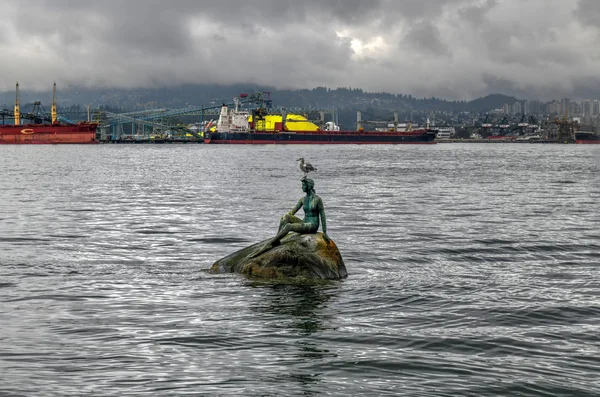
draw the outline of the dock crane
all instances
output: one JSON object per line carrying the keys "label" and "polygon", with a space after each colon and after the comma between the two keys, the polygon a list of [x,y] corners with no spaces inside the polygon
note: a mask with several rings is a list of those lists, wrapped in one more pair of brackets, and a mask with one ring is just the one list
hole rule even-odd
{"label": "dock crane", "polygon": [[575,133],[578,128],[578,123],[564,116],[561,118],[555,117],[553,124],[558,125],[558,130],[554,138],[560,141],[569,142],[575,142]]}
{"label": "dock crane", "polygon": [[36,124],[42,124],[45,122],[50,122],[50,119],[42,106],[40,101],[36,101],[33,103],[33,107],[30,112],[25,113],[21,113],[20,118],[30,120],[31,123]]}
{"label": "dock crane", "polygon": [[531,125],[537,125],[538,123],[537,119],[533,116],[535,115],[529,115],[528,122]]}
{"label": "dock crane", "polygon": [[489,121],[489,114],[486,114],[486,116],[482,123],[480,128],[479,133],[482,137],[486,137],[490,135],[490,131],[493,126]]}
{"label": "dock crane", "polygon": [[52,101],[51,110],[51,123],[53,124],[57,123],[58,116],[57,114],[57,110],[56,91],[56,82],[54,82],[53,87]]}
{"label": "dock crane", "polygon": [[530,124],[526,122],[525,121],[526,114],[523,114],[518,124],[518,127],[526,127]]}
{"label": "dock crane", "polygon": [[520,135],[524,135],[525,130],[529,125],[525,120],[526,115],[524,114],[523,114],[519,122],[511,128],[511,131],[518,131],[519,136]]}
{"label": "dock crane", "polygon": [[14,125],[19,125],[21,124],[20,119],[21,119],[20,114],[20,99],[19,88],[19,84],[17,81],[16,86],[16,95],[14,109]]}
{"label": "dock crane", "polygon": [[510,128],[510,125],[508,123],[508,116],[504,116],[504,117],[498,126],[499,130],[499,135],[505,135],[506,131]]}
{"label": "dock crane", "polygon": [[[29,120],[30,123],[35,124],[51,123],[54,124],[58,122],[56,99],[56,84],[54,84],[53,93],[53,102],[51,116],[45,110],[40,101],[36,101],[31,104],[32,106],[31,110],[25,112],[21,110],[19,82],[16,83],[15,103],[13,111],[6,109],[0,109],[0,115],[3,124],[6,117],[14,118],[14,125],[21,125],[23,120]],[[27,104],[25,108],[29,108],[29,104]]]}
{"label": "dock crane", "polygon": [[491,128],[492,126],[492,124],[488,122],[489,116],[489,114],[486,114],[486,116],[482,124],[482,128]]}
{"label": "dock crane", "polygon": [[6,124],[6,122],[5,120],[7,117],[12,118],[14,117],[14,112],[12,112],[7,109],[0,109],[0,112],[1,124]]}

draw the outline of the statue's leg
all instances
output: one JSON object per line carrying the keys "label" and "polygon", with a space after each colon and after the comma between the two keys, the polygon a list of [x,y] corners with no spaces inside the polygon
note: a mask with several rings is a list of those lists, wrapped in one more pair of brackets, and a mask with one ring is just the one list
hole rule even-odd
{"label": "statue's leg", "polygon": [[288,213],[281,217],[279,226],[278,231],[282,230],[287,224],[297,223],[301,223],[304,221],[299,218],[295,216]]}
{"label": "statue's leg", "polygon": [[315,233],[318,228],[318,225],[307,223],[303,223],[302,221],[299,223],[287,223],[283,228],[279,230],[276,236],[264,245],[257,251],[250,255],[250,258],[254,258],[271,249],[275,246],[279,244],[280,240],[284,237],[290,232],[294,232],[302,234]]}
{"label": "statue's leg", "polygon": [[294,232],[302,234],[312,233],[316,232],[315,225],[309,223],[305,223],[302,221],[294,223],[289,223],[284,226],[270,242],[271,245],[277,245],[282,238],[286,236],[290,232]]}

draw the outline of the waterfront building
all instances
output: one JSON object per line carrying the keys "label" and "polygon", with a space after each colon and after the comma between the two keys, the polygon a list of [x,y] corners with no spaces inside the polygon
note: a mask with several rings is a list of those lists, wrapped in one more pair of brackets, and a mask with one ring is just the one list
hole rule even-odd
{"label": "waterfront building", "polygon": [[585,117],[590,117],[592,114],[593,107],[593,103],[592,100],[588,100],[590,99],[583,101],[582,108],[582,115]]}
{"label": "waterfront building", "polygon": [[560,112],[563,116],[567,118],[570,116],[571,112],[571,104],[570,99],[565,97],[566,98],[561,99],[561,107]]}
{"label": "waterfront building", "polygon": [[513,104],[511,109],[512,113],[511,114],[515,115],[523,113],[522,112],[522,107],[520,102],[518,101]]}
{"label": "waterfront building", "polygon": [[569,115],[566,117],[570,117],[581,116],[583,112],[583,103],[572,101],[570,104],[570,108]]}
{"label": "waterfront building", "polygon": [[547,109],[548,113],[552,115],[557,115],[562,113],[562,103],[555,100],[554,100],[549,103],[548,102]]}
{"label": "waterfront building", "polygon": [[529,112],[525,112],[529,114],[531,113],[534,114],[539,114],[546,113],[546,108],[545,104],[538,100],[531,100],[533,101],[529,101]]}
{"label": "waterfront building", "polygon": [[437,130],[436,137],[438,139],[449,139],[455,135],[455,128],[453,127],[440,127],[438,128],[434,128]]}

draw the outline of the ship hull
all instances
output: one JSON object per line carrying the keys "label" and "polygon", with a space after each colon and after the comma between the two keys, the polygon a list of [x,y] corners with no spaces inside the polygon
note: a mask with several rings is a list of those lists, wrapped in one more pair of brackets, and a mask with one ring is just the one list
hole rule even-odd
{"label": "ship hull", "polygon": [[600,144],[600,135],[591,133],[576,133],[575,138],[576,136],[576,141],[575,139],[576,144]]}
{"label": "ship hull", "polygon": [[0,125],[0,144],[90,144],[97,143],[96,135],[97,123],[89,123],[83,122],[78,124],[68,125],[62,125],[54,124],[50,125],[38,124],[20,125],[16,126],[12,125]]}
{"label": "ship hull", "polygon": [[342,131],[298,132],[209,132],[205,133],[205,143],[216,144],[435,144],[435,132],[423,130],[418,132],[364,132]]}
{"label": "ship hull", "polygon": [[599,139],[593,140],[576,140],[576,144],[600,144],[600,137]]}

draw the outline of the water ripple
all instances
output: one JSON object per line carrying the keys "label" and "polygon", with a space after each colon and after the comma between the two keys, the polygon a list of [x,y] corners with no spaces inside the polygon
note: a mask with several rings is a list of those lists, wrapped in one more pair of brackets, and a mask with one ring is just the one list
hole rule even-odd
{"label": "water ripple", "polygon": [[[237,147],[192,145],[1,147],[0,161],[3,171],[0,216],[0,394],[45,396],[114,395],[241,395],[572,396],[597,396],[600,389],[600,311],[599,238],[600,154],[596,148],[577,145],[438,145],[431,147],[374,147],[356,146],[285,148],[262,146]],[[215,260],[276,232],[279,217],[290,209],[300,195],[298,170],[290,161],[301,153],[320,168],[314,180],[328,212],[328,232],[339,246],[351,276],[347,280],[313,285],[260,282],[235,275],[210,275],[206,270]]]}

